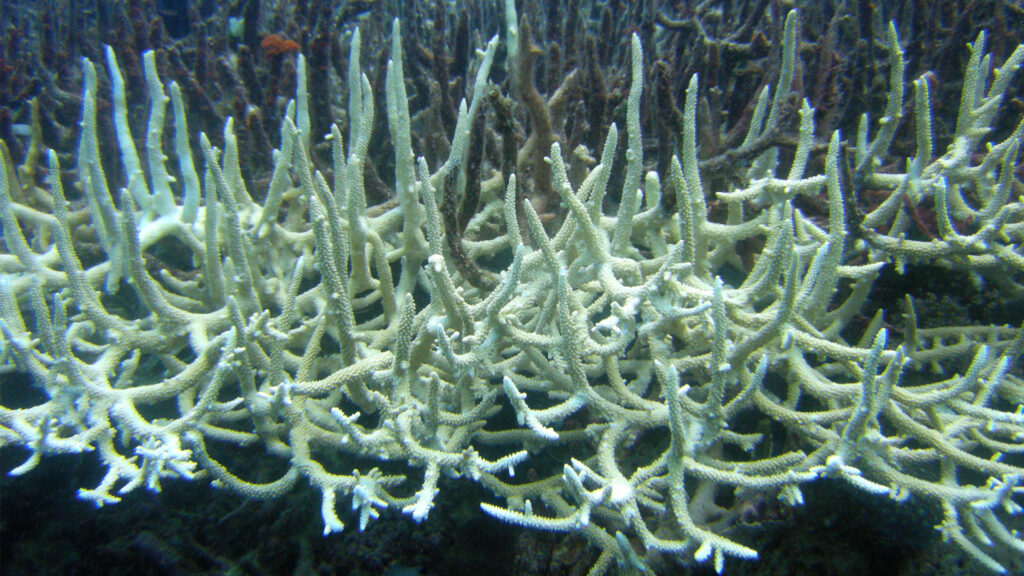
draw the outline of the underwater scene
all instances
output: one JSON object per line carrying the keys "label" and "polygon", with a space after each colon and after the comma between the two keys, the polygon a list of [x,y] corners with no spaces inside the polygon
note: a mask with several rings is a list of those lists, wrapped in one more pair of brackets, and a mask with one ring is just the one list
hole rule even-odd
{"label": "underwater scene", "polygon": [[1024,574],[1024,5],[1018,0],[871,1],[867,0],[0,0],[0,575],[312,575],[455,576],[623,575],[891,576]]}

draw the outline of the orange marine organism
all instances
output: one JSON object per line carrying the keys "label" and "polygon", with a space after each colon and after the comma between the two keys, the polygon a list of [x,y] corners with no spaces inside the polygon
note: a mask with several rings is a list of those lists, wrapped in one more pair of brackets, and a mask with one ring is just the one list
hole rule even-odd
{"label": "orange marine organism", "polygon": [[283,38],[276,34],[269,34],[262,39],[260,46],[265,52],[267,56],[276,56],[282,54],[299,50],[299,45],[294,41]]}

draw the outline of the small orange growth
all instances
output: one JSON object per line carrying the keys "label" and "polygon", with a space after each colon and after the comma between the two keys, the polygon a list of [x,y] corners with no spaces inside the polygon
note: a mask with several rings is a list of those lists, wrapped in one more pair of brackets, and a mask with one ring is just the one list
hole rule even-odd
{"label": "small orange growth", "polygon": [[299,45],[294,41],[285,39],[276,34],[269,34],[263,38],[260,45],[265,52],[267,56],[276,56],[282,54],[299,50]]}

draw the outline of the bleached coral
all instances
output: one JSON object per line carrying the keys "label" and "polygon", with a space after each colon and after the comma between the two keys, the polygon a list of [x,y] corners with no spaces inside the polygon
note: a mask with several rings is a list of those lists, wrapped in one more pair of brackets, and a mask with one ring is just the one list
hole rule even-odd
{"label": "bleached coral", "polygon": [[[1013,187],[1024,123],[1001,142],[986,142],[987,130],[1024,53],[1019,47],[990,79],[981,36],[973,45],[955,138],[943,155],[934,158],[927,83],[914,84],[918,149],[903,173],[879,172],[902,111],[902,56],[894,28],[889,39],[892,74],[890,104],[873,139],[865,116],[850,172],[857,183],[891,192],[878,209],[853,222],[841,135],[831,134],[822,174],[807,174],[814,141],[813,110],[804,102],[794,162],[783,168],[776,148],[762,153],[736,188],[711,191],[698,170],[696,117],[698,80],[693,78],[686,93],[684,147],[665,175],[645,170],[640,129],[641,45],[634,36],[624,151],[618,151],[618,127],[611,126],[598,162],[578,181],[570,180],[559,143],[549,149],[552,185],[566,213],[550,235],[529,199],[518,202],[514,174],[483,173],[479,207],[453,251],[445,240],[444,189],[464,183],[469,134],[487,87],[498,39],[481,53],[472,100],[462,103],[449,158],[434,171],[414,155],[397,20],[386,84],[387,117],[395,152],[395,202],[368,209],[363,178],[376,109],[369,81],[359,73],[359,35],[352,36],[348,136],[337,126],[329,136],[334,164],[326,175],[312,165],[306,87],[301,57],[296,99],[286,115],[268,189],[253,195],[243,178],[230,120],[219,151],[202,135],[202,173],[192,158],[185,112],[177,85],[162,86],[150,53],[144,56],[151,111],[143,160],[135,149],[113,52],[107,53],[123,181],[113,194],[97,151],[95,70],[85,62],[82,132],[74,180],[88,204],[69,210],[56,154],[47,156],[49,213],[27,201],[9,154],[0,155],[0,212],[5,250],[0,256],[0,368],[8,401],[14,374],[27,374],[45,398],[26,406],[0,405],[0,444],[22,446],[30,457],[12,473],[26,476],[46,454],[95,451],[107,470],[101,483],[79,494],[101,506],[142,485],[157,491],[165,478],[206,479],[251,498],[275,498],[303,479],[321,492],[325,534],[344,528],[337,500],[349,499],[362,528],[388,507],[423,520],[448,475],[472,479],[495,496],[481,507],[497,519],[543,530],[579,533],[602,551],[591,572],[643,570],[656,554],[713,562],[720,572],[726,557],[756,558],[757,552],[727,532],[735,512],[715,505],[719,492],[802,503],[801,486],[827,475],[874,494],[937,501],[944,510],[941,532],[997,572],[1024,546],[1004,522],[1019,511],[1024,383],[1014,369],[1024,347],[1024,331],[1008,326],[918,328],[910,299],[903,339],[895,338],[878,314],[852,342],[850,331],[882,266],[916,259],[964,269],[1011,285],[1023,267],[1024,205]],[[797,55],[796,13],[787,17],[781,86],[763,93],[750,125],[749,142],[781,120]],[[287,471],[263,484],[215,459],[207,448],[211,444],[258,446]],[[933,200],[940,234],[929,242],[908,240],[906,208]],[[825,226],[792,206],[794,197],[824,193],[829,203]],[[482,269],[504,261],[492,289],[467,280],[465,262]],[[402,464],[402,474],[352,468],[353,458]],[[166,103],[172,103],[175,151],[163,149]],[[750,423],[761,419],[785,431],[785,448]],[[625,157],[624,188],[610,191],[612,163]],[[709,221],[706,198],[725,203],[725,221]],[[538,454],[567,459],[555,470],[536,463]],[[729,267],[746,272],[734,286],[720,277]],[[972,232],[957,231],[950,216],[972,219]],[[664,211],[661,195],[674,195],[677,213]],[[168,152],[177,164],[178,182],[164,166]],[[739,255],[761,245],[746,268]],[[537,479],[516,473],[533,467]]]}

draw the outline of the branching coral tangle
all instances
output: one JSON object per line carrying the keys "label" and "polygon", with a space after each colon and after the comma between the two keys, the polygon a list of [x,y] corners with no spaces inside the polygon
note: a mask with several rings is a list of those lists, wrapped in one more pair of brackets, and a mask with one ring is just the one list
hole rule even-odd
{"label": "branching coral tangle", "polygon": [[[0,444],[24,447],[29,458],[12,473],[25,476],[47,454],[94,451],[107,470],[100,485],[80,490],[80,497],[104,506],[139,486],[158,491],[165,478],[207,480],[251,498],[273,498],[306,481],[321,493],[324,534],[342,530],[341,501],[357,512],[360,529],[387,508],[423,520],[450,476],[469,478],[494,495],[482,510],[496,519],[542,530],[579,533],[600,551],[591,574],[640,572],[693,558],[722,570],[725,558],[755,559],[757,552],[729,532],[745,502],[767,498],[798,506],[804,484],[829,476],[895,503],[930,499],[942,507],[941,533],[995,572],[1019,564],[1024,545],[1008,524],[1019,510],[1024,390],[1018,368],[1024,334],[1015,326],[918,327],[909,297],[901,339],[880,314],[855,326],[881,268],[922,261],[963,270],[1019,296],[1024,265],[1024,209],[1015,175],[1024,123],[998,141],[988,131],[1024,54],[1021,46],[995,71],[981,34],[971,47],[955,134],[941,156],[932,137],[929,84],[914,82],[915,156],[893,165],[889,149],[904,111],[902,51],[894,27],[889,27],[890,103],[878,123],[865,116],[855,139],[830,134],[822,174],[809,171],[815,146],[813,111],[805,101],[799,112],[799,140],[784,166],[778,144],[759,151],[739,182],[714,190],[702,178],[698,156],[698,77],[686,88],[680,151],[662,174],[645,168],[639,106],[644,93],[641,41],[633,35],[625,127],[610,125],[601,150],[574,150],[570,162],[592,154],[591,165],[572,178],[558,138],[541,134],[522,143],[511,165],[543,171],[532,159],[538,145],[563,217],[544,222],[515,175],[471,158],[500,39],[495,37],[479,52],[471,98],[460,105],[448,156],[431,167],[414,147],[397,19],[385,83],[387,123],[394,149],[394,201],[368,208],[364,176],[376,113],[370,82],[360,71],[360,34],[351,36],[347,136],[335,125],[328,137],[334,164],[322,172],[310,161],[310,147],[325,135],[311,133],[305,60],[299,57],[296,98],[288,107],[269,185],[255,194],[244,181],[231,119],[219,151],[201,134],[202,159],[194,160],[180,88],[159,79],[152,51],[143,56],[150,112],[143,151],[136,150],[114,52],[106,55],[123,181],[112,185],[99,158],[95,65],[84,62],[83,122],[73,182],[86,201],[69,207],[57,154],[47,154],[45,187],[21,180],[6,146],[0,156],[0,213],[5,251],[0,256],[0,366],[6,399],[20,396],[14,375],[29,375],[39,401],[0,406]],[[798,56],[797,14],[787,16],[778,86],[760,92],[743,147],[783,123]],[[248,468],[216,459],[212,446],[257,446],[284,471],[275,481],[257,483]],[[513,1],[506,4],[505,66],[513,70],[533,57],[522,49]],[[933,205],[939,234],[927,241],[908,238],[911,208]],[[851,214],[850,187],[883,191],[885,200],[867,214]],[[802,213],[795,198],[826,196],[827,221]],[[171,104],[173,150],[163,143],[167,104]],[[170,251],[175,268],[154,266],[155,254]],[[27,200],[43,196],[52,214]],[[355,469],[354,458],[381,466]],[[709,198],[722,206],[709,218]]]}

